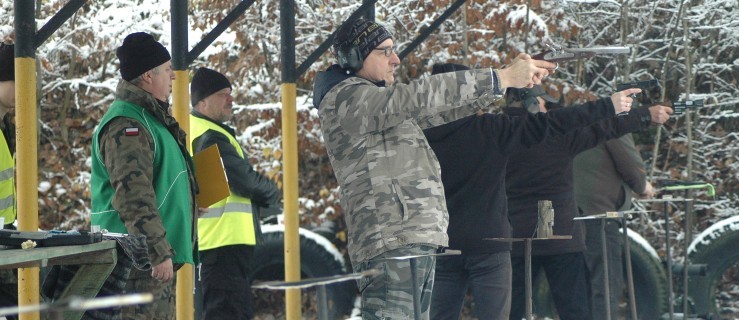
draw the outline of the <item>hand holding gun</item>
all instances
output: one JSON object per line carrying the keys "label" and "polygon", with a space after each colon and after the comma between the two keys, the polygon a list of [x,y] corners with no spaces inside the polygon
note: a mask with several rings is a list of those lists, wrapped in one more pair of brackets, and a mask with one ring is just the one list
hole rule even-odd
{"label": "hand holding gun", "polygon": [[628,89],[632,89],[636,88],[640,89],[641,94],[637,95],[635,94],[631,97],[640,102],[641,105],[650,106],[656,102],[661,100],[661,87],[659,81],[655,79],[650,80],[640,81],[635,81],[617,84],[616,92],[620,92]]}
{"label": "hand holding gun", "polygon": [[637,88],[630,88],[621,90],[611,95],[611,101],[614,107],[615,114],[626,114],[630,111],[633,101],[633,95],[641,92],[641,89]]}

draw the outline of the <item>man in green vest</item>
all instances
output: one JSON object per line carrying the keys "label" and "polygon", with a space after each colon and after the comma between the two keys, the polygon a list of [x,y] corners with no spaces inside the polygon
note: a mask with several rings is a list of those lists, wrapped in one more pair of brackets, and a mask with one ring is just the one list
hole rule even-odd
{"label": "man in green vest", "polygon": [[198,232],[201,263],[200,272],[204,314],[204,319],[251,319],[253,315],[249,274],[249,266],[259,233],[258,208],[278,203],[279,190],[274,182],[256,172],[250,164],[246,153],[237,140],[235,134],[235,130],[224,123],[232,119],[232,88],[228,79],[219,72],[206,68],[200,68],[194,75],[190,87],[193,110],[190,116],[190,139],[192,152],[196,153],[213,145],[217,145],[219,149],[231,192],[229,197],[211,206],[206,214],[198,219]]}
{"label": "man in green vest", "polygon": [[[15,127],[12,122],[9,111],[15,108],[14,45],[10,45],[0,42],[0,221],[0,226],[4,229],[15,229],[14,224],[16,217],[15,203],[14,166],[15,138]],[[15,269],[0,269],[0,307],[18,305],[17,277]],[[17,319],[12,316],[7,319]]]}
{"label": "man in green vest", "polygon": [[116,90],[114,101],[94,131],[92,155],[92,203],[91,224],[113,232],[145,235],[152,270],[132,270],[125,288],[126,293],[149,292],[155,294],[153,303],[123,308],[122,319],[175,319],[175,271],[185,263],[194,264],[196,256],[195,235],[197,211],[194,198],[196,192],[191,159],[186,147],[186,136],[169,112],[168,100],[175,77],[167,49],[149,34],[139,32],[128,35],[116,52],[120,65],[121,80]]}

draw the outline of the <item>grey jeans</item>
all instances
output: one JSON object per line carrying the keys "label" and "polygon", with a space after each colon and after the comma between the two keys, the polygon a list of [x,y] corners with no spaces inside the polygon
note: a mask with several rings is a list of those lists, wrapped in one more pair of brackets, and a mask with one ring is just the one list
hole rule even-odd
{"label": "grey jeans", "polygon": [[368,261],[360,263],[355,267],[355,271],[359,272],[371,269],[379,269],[382,273],[375,276],[362,278],[358,282],[361,295],[361,306],[362,320],[380,320],[391,319],[395,320],[414,319],[414,312],[420,312],[421,319],[428,320],[433,285],[435,262],[435,257],[424,257],[416,258],[416,293],[420,302],[421,310],[414,310],[413,299],[413,290],[410,263],[409,259],[399,260],[386,259],[390,257],[431,254],[436,252],[436,247],[421,245],[414,245],[409,247],[392,250],[375,257]]}

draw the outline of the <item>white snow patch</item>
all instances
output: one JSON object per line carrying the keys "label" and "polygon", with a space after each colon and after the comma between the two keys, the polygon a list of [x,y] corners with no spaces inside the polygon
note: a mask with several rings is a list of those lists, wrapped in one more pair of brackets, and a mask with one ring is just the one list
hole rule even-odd
{"label": "white snow patch", "polygon": [[51,188],[51,183],[47,181],[41,181],[39,184],[38,188],[38,192],[44,193],[48,192]]}
{"label": "white snow patch", "polygon": [[696,252],[696,248],[698,245],[707,246],[713,241],[728,231],[735,231],[739,230],[739,216],[735,216],[720,221],[714,224],[699,234],[690,245],[688,249],[688,256]]}
{"label": "white snow patch", "polygon": [[[646,251],[657,260],[661,260],[656,250],[650,245],[648,241],[635,231],[630,228],[626,228],[628,229],[628,237],[632,240],[637,244],[641,246]],[[622,229],[619,229],[619,232],[622,233]]]}

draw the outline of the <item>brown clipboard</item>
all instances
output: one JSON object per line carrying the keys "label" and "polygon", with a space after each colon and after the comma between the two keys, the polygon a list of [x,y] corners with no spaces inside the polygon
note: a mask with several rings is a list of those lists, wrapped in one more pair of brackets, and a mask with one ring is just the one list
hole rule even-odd
{"label": "brown clipboard", "polygon": [[230,194],[230,192],[224,166],[219,151],[218,146],[214,144],[192,156],[195,169],[195,176],[200,192],[195,196],[199,207],[209,207],[217,202],[227,198]]}

